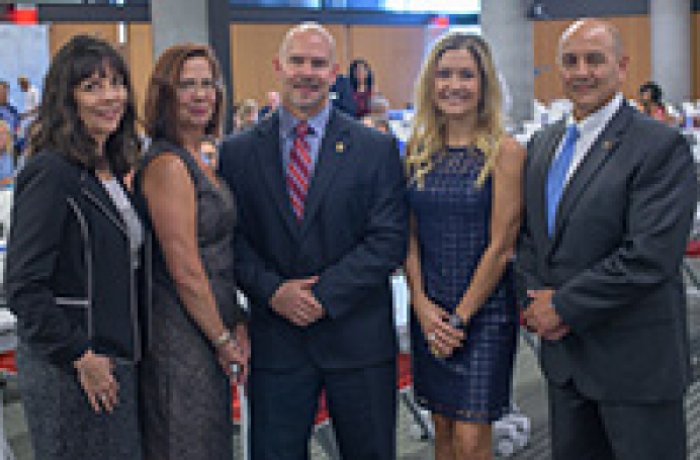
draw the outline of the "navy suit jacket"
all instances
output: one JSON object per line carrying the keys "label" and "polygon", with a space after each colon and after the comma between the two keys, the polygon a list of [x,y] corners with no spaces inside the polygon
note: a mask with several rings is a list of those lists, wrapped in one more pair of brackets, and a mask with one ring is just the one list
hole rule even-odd
{"label": "navy suit jacket", "polygon": [[545,185],[550,163],[565,129],[564,122],[551,125],[535,135],[528,147],[524,190],[526,213],[517,257],[523,286],[532,289],[547,287],[555,289],[553,303],[562,319],[572,331],[560,341],[543,341],[541,351],[542,367],[548,379],[558,385],[572,380],[579,391],[591,399],[606,401],[657,402],[681,397],[689,381],[689,360],[685,296],[680,266],[694,213],[697,189],[694,164],[687,143],[679,133],[655,121],[624,104],[611,120],[576,171],[564,192],[558,209],[553,237],[548,237],[546,224]]}
{"label": "navy suit jacket", "polygon": [[[333,108],[321,145],[306,201],[303,222],[297,222],[291,207],[283,167],[279,137],[279,120],[277,112],[252,129],[229,138],[223,144],[220,159],[220,174],[232,189],[237,200],[238,216],[235,244],[237,282],[251,303],[252,366],[260,368],[279,369],[293,368],[310,361],[324,369],[355,368],[393,359],[396,353],[390,275],[404,260],[407,245],[408,221],[405,180],[397,147],[393,138],[365,127]],[[268,302],[283,281],[314,276],[321,276],[313,291],[327,313],[321,320],[307,327],[297,327],[272,310]]]}

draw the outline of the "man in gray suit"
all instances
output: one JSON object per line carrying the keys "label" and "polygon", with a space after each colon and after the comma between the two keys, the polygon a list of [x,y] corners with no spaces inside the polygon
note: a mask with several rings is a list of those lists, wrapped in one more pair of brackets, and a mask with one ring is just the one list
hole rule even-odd
{"label": "man in gray suit", "polygon": [[592,459],[677,460],[686,459],[686,433],[682,398],[689,382],[689,360],[685,298],[680,266],[694,211],[696,196],[695,168],[688,146],[679,133],[630,108],[620,93],[628,65],[618,31],[608,22],[592,19],[574,22],[562,35],[559,46],[559,72],[566,94],[574,104],[573,114],[536,134],[528,146],[528,161],[525,172],[525,219],[518,254],[519,271],[528,296],[524,316],[527,326],[542,338],[541,364],[547,380],[554,460]]}

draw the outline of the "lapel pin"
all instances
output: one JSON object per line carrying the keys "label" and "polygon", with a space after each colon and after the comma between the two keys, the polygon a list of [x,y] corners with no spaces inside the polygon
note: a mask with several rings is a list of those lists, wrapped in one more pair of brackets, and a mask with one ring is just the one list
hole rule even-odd
{"label": "lapel pin", "polygon": [[343,142],[342,141],[338,141],[337,143],[336,141],[335,147],[336,153],[343,153],[345,149],[345,146]]}
{"label": "lapel pin", "polygon": [[615,142],[611,140],[606,140],[605,142],[604,140],[603,146],[606,151],[608,151],[612,150],[615,145]]}

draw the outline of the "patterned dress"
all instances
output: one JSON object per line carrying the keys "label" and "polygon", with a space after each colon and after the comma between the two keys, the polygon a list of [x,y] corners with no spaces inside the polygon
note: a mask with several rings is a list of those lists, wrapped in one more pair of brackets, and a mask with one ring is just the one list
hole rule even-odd
{"label": "patterned dress", "polygon": [[[435,413],[457,420],[477,422],[490,422],[498,419],[509,410],[514,355],[516,343],[517,321],[512,270],[510,266],[490,297],[472,318],[467,326],[465,343],[449,358],[435,358],[430,352],[416,316],[412,311],[411,329],[414,387],[418,403]],[[483,153],[474,148],[462,149],[450,149],[436,160],[432,170],[425,176],[422,188],[415,183],[409,184],[409,197],[411,209],[416,219],[423,283],[426,296],[448,311],[453,312],[469,285],[479,261],[488,245],[492,199],[492,181],[490,177],[481,185],[477,185],[477,179],[484,163]]]}
{"label": "patterned dress", "polygon": [[[179,460],[201,459],[212,460],[229,460],[233,457],[230,388],[229,381],[219,365],[214,348],[185,310],[160,250],[156,247],[153,270],[154,284],[152,318],[149,337],[149,349],[142,363],[141,380],[144,434],[144,453],[146,459]],[[232,243],[235,214],[233,196],[223,183],[215,185],[209,180],[187,152],[175,145],[158,141],[153,144],[144,160],[144,165],[165,152],[176,153],[186,165],[194,183],[196,191],[198,245],[202,261],[224,322],[230,328],[243,319],[243,313],[237,302],[233,271],[233,252]],[[137,193],[136,202],[147,217],[145,201],[140,189],[140,177],[143,166],[135,179]]]}

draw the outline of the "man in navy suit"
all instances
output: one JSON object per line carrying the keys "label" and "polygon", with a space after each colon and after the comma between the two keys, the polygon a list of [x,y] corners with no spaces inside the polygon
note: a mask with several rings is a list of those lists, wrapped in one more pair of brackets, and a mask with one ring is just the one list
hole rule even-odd
{"label": "man in navy suit", "polygon": [[251,450],[253,459],[308,459],[308,444],[321,391],[324,387],[328,406],[343,459],[395,459],[396,343],[389,276],[405,258],[408,223],[404,176],[397,147],[393,138],[365,127],[330,106],[328,92],[337,72],[333,37],[316,23],[304,23],[288,31],[274,63],[282,86],[282,104],[279,111],[250,130],[227,140],[222,147],[219,172],[234,192],[238,208],[236,244],[236,277],[251,306],[252,366],[249,385],[251,408]]}
{"label": "man in navy suit", "polygon": [[680,267],[695,208],[697,186],[693,161],[687,144],[680,133],[636,111],[625,102],[621,92],[628,65],[618,30],[608,22],[589,19],[575,22],[563,33],[559,45],[559,73],[566,93],[573,103],[573,114],[537,133],[528,146],[528,160],[525,171],[525,218],[517,259],[530,300],[523,314],[527,325],[542,338],[540,359],[548,385],[553,459],[558,460],[682,460],[686,458],[686,433],[683,399],[690,377],[685,295]]}

